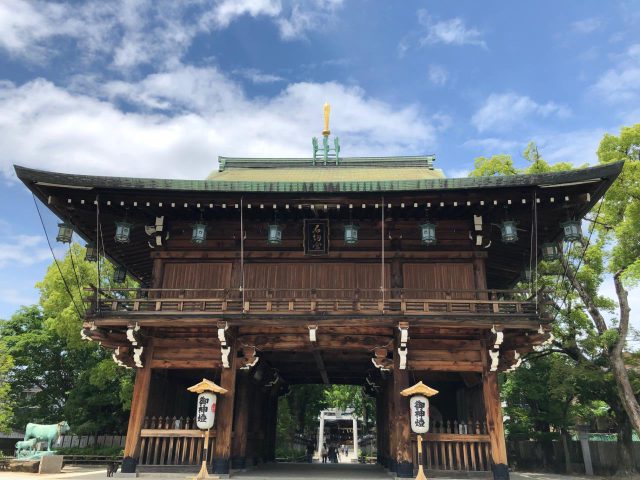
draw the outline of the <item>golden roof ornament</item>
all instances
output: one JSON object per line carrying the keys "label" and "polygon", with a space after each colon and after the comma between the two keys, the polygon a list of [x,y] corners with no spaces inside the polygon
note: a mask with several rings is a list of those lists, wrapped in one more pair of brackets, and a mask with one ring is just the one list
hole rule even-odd
{"label": "golden roof ornament", "polygon": [[203,378],[203,380],[197,384],[190,387],[189,386],[187,390],[191,392],[200,394],[206,392],[212,392],[218,394],[226,394],[227,390],[218,385],[214,382],[210,380]]}
{"label": "golden roof ornament", "polygon": [[323,108],[324,112],[324,130],[322,131],[322,135],[326,137],[330,135],[329,125],[330,117],[330,104],[326,101]]}
{"label": "golden roof ornament", "polygon": [[403,390],[399,393],[403,396],[410,396],[420,394],[430,397],[435,395],[439,393],[439,391],[425,385],[420,381],[413,386]]}
{"label": "golden roof ornament", "polygon": [[331,108],[329,103],[326,101],[323,107],[324,117],[324,129],[322,132],[322,146],[319,142],[317,137],[312,137],[313,155],[313,160],[312,165],[315,165],[320,162],[325,166],[335,162],[335,165],[339,165],[340,161],[340,146],[338,137],[333,138],[333,147],[329,144],[330,128],[329,130],[330,112]]}

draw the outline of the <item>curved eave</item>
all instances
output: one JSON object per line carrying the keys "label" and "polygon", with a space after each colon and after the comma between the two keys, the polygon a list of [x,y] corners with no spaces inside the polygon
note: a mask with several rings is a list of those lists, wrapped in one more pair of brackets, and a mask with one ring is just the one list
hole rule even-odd
{"label": "curved eave", "polygon": [[53,187],[90,190],[95,189],[157,190],[163,191],[220,192],[254,193],[258,192],[279,193],[329,193],[460,190],[491,188],[501,188],[537,186],[541,188],[605,181],[608,186],[621,172],[623,161],[588,168],[569,171],[528,175],[521,175],[463,178],[364,182],[258,182],[164,179],[94,176],[59,173],[14,166],[18,178],[28,186],[33,184]]}

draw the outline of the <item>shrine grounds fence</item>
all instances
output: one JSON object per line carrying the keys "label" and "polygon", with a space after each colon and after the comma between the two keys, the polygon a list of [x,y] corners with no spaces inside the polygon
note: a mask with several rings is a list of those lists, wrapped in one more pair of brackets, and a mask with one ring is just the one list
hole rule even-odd
{"label": "shrine grounds fence", "polygon": [[[561,474],[566,472],[565,454],[562,442],[555,440],[546,443],[534,441],[508,441],[507,445],[509,464],[512,469],[518,471],[550,471]],[[590,440],[589,445],[594,473],[598,475],[612,475],[617,470],[617,441],[594,441]],[[571,464],[574,473],[584,473],[584,462],[581,447],[579,441],[569,441],[568,447]],[[640,470],[640,442],[634,442],[632,453],[636,468]]]}

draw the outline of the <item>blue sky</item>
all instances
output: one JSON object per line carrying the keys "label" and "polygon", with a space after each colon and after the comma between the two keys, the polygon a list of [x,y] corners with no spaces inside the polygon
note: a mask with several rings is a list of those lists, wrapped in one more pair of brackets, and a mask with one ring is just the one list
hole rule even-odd
{"label": "blue sky", "polygon": [[[343,155],[437,154],[437,165],[450,176],[465,176],[478,156],[509,152],[522,165],[521,153],[528,141],[535,140],[546,160],[594,164],[596,147],[603,134],[640,121],[640,1],[544,1],[528,2],[488,1],[268,0],[191,0],[45,1],[1,0],[0,9],[0,318],[8,316],[21,304],[37,300],[35,285],[51,259],[30,194],[15,179],[11,164],[68,172],[131,176],[202,178],[217,167],[217,156],[310,156],[310,139],[322,129],[322,103],[332,102],[332,132],[340,137]],[[55,234],[55,219],[49,213],[44,217],[51,236]]]}

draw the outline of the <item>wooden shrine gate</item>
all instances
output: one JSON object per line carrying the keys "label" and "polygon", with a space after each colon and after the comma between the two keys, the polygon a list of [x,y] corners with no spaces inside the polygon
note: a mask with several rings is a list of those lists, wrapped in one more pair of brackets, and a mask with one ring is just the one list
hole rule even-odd
{"label": "wooden shrine gate", "polygon": [[[215,428],[210,440],[208,466],[213,473],[221,474],[275,460],[277,399],[292,385],[313,383],[362,385],[376,399],[377,461],[399,478],[413,478],[419,461],[411,432],[408,400],[399,393],[420,380],[441,392],[431,400],[433,430],[427,434],[423,462],[432,471],[492,471],[494,479],[507,480],[509,476],[497,374],[518,367],[524,354],[550,339],[551,319],[545,311],[545,298],[534,287],[538,259],[556,260],[561,241],[579,238],[580,220],[593,207],[623,168],[620,162],[591,168],[531,175],[448,179],[434,166],[435,156],[342,157],[338,141],[330,142],[327,116],[322,142],[314,139],[313,158],[219,158],[219,169],[206,180],[176,180],[63,174],[16,167],[16,173],[33,194],[61,219],[58,241],[71,242],[74,232],[87,241],[87,259],[114,262],[114,277],[88,291],[82,337],[112,351],[114,362],[137,370],[121,471],[131,474],[139,468],[173,469],[196,466],[204,449],[202,433],[193,427],[194,396],[185,389],[207,377],[227,391],[218,398]],[[129,274],[142,288],[103,288],[121,283]]]}

